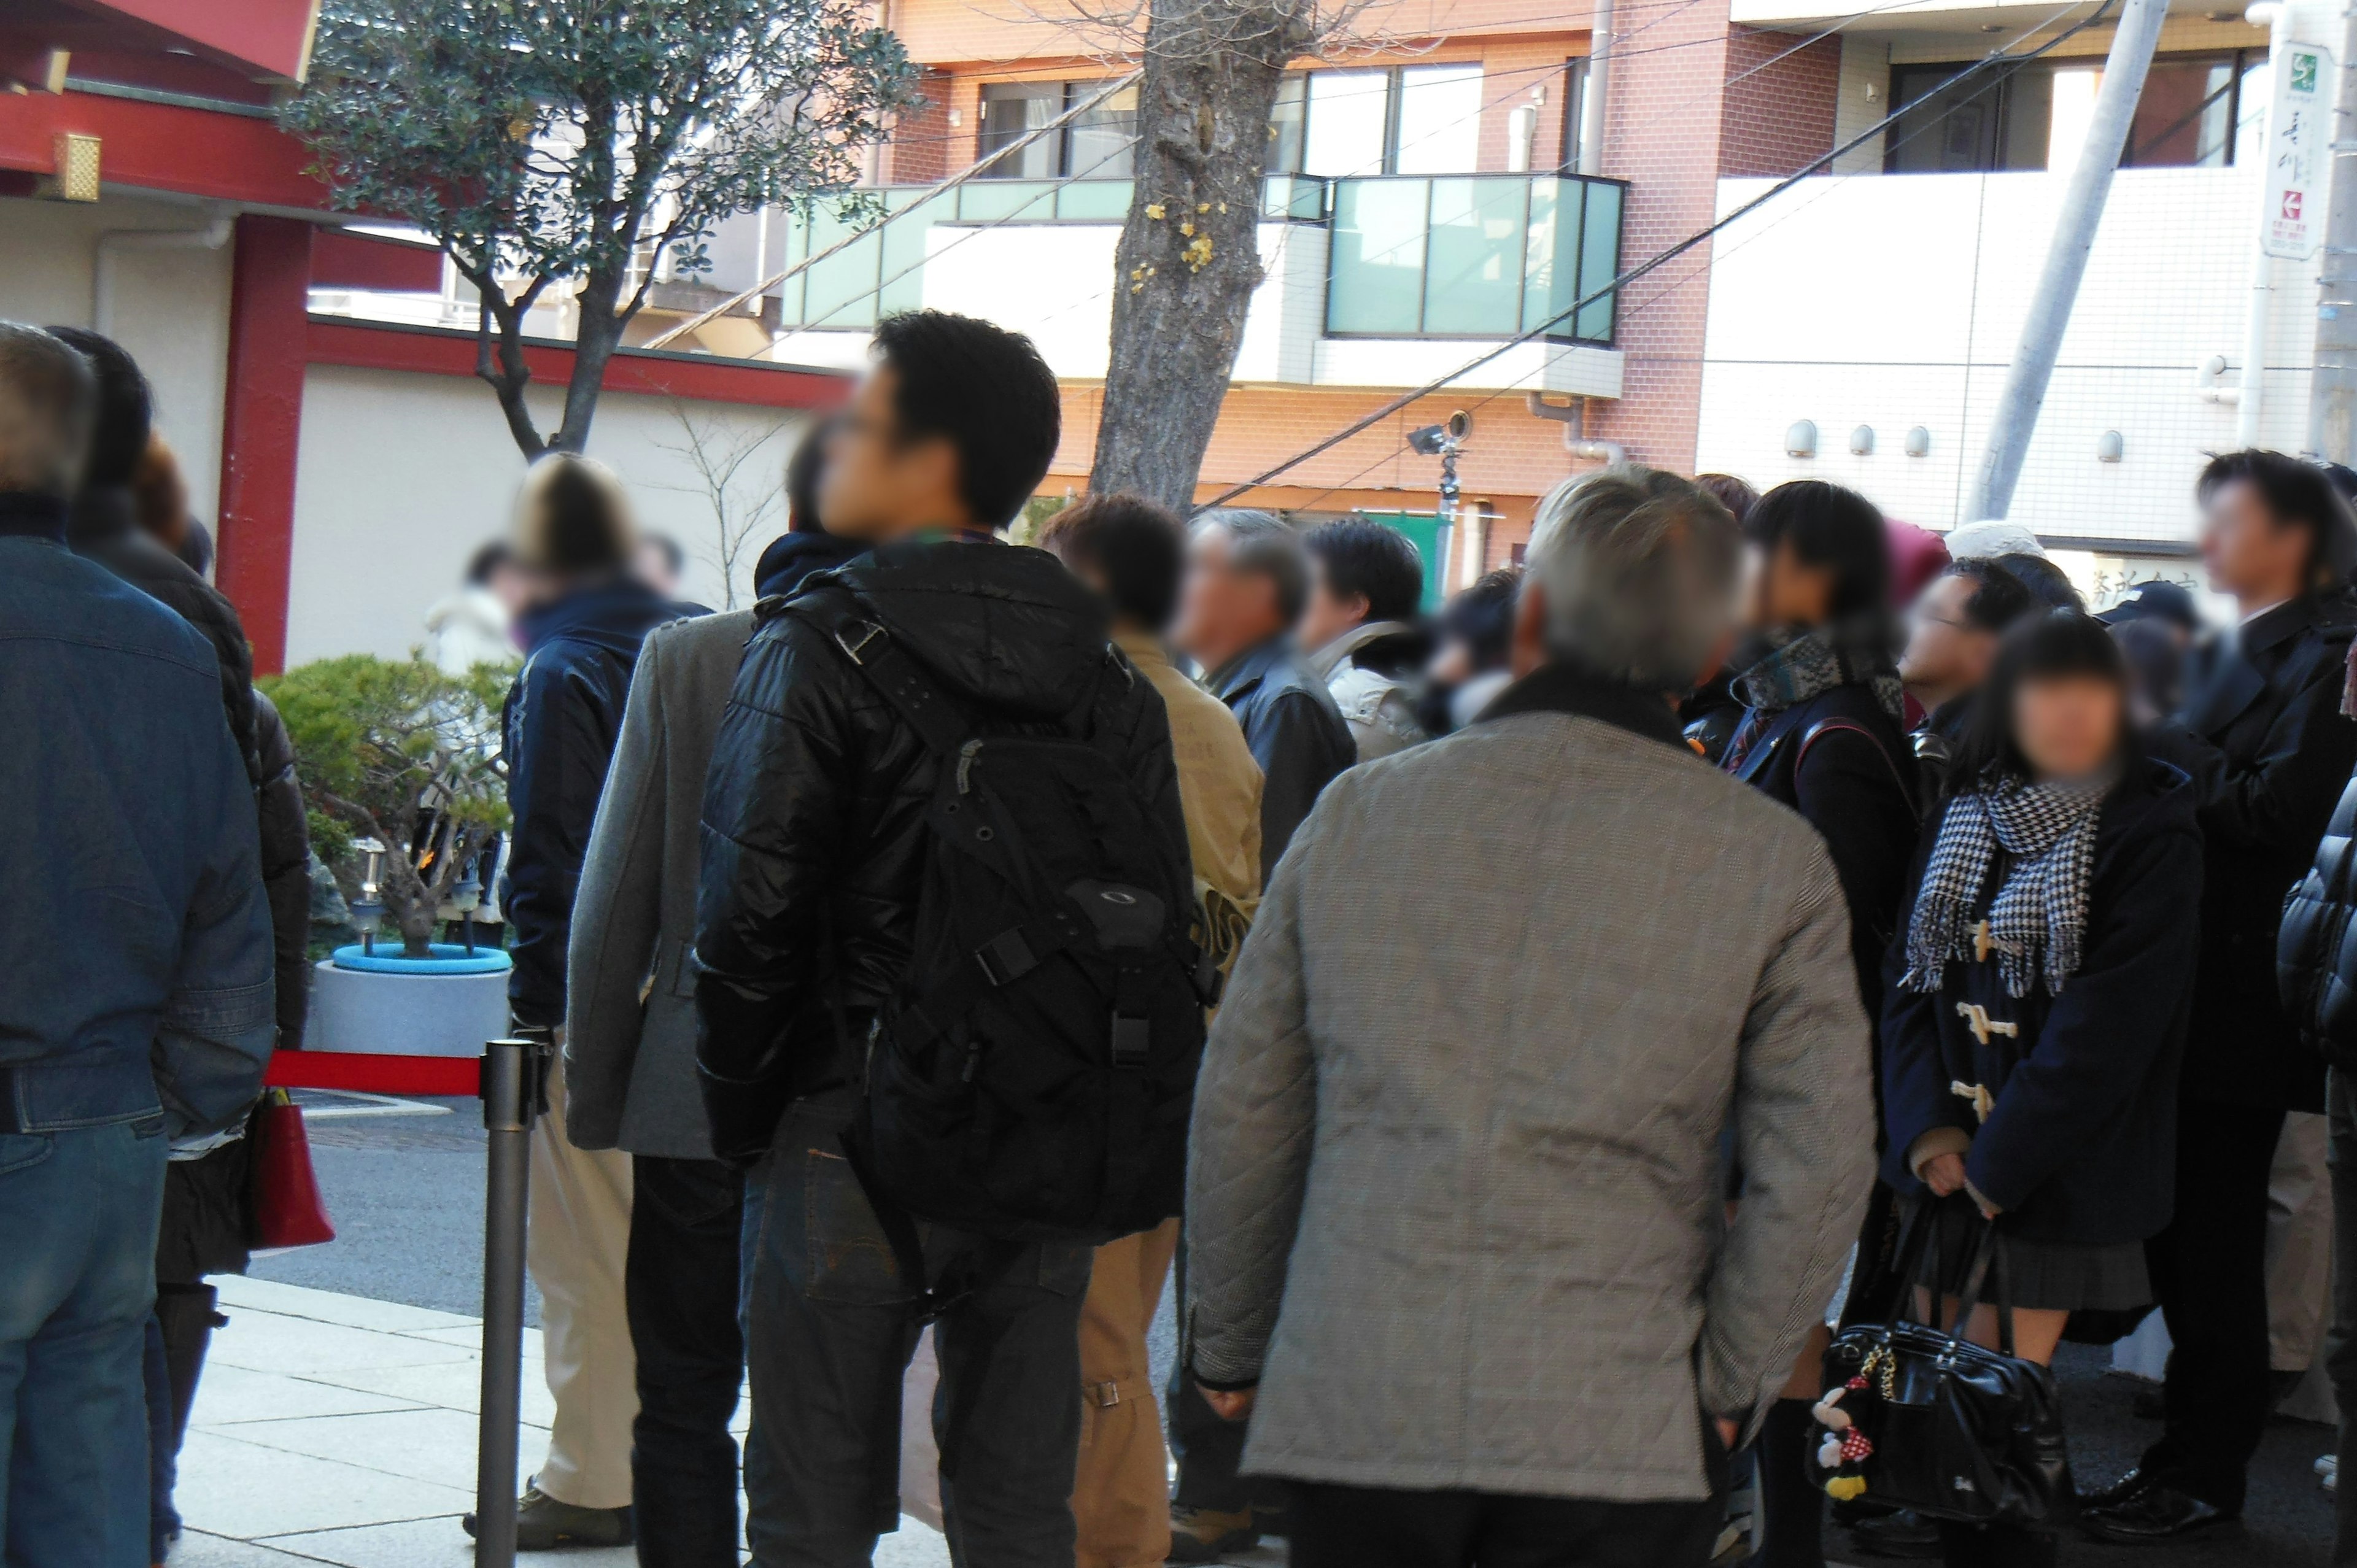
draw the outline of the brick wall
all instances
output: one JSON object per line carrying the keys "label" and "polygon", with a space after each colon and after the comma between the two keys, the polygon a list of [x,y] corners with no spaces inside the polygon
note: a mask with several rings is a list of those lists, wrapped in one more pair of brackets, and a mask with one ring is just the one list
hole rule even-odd
{"label": "brick wall", "polygon": [[928,70],[918,85],[925,99],[921,105],[904,109],[897,115],[892,138],[886,145],[887,180],[898,184],[928,183],[941,180],[967,161],[972,145],[971,132],[963,126],[954,132],[948,122],[954,80],[946,73]]}
{"label": "brick wall", "polygon": [[1822,38],[1803,48],[1803,36],[1738,27],[1728,39],[1725,64],[1730,82],[1724,91],[1718,170],[1724,176],[1789,176],[1831,150],[1835,143],[1835,109],[1842,74],[1843,41],[1839,37]]}

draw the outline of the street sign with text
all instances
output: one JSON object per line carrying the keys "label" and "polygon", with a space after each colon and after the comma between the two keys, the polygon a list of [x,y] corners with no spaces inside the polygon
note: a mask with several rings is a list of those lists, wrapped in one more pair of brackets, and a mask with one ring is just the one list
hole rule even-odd
{"label": "street sign with text", "polygon": [[2276,64],[2267,128],[2263,247],[2270,256],[2295,260],[2311,257],[2320,242],[2322,209],[2329,161],[2333,85],[2337,81],[2330,52],[2320,46],[2291,42],[2284,46]]}

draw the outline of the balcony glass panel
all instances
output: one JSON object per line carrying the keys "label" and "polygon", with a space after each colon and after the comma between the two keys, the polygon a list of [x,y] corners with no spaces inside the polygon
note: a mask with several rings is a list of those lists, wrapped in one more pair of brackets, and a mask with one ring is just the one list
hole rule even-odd
{"label": "balcony glass panel", "polygon": [[1329,332],[1382,336],[1410,336],[1421,331],[1429,180],[1378,178],[1338,181],[1334,191],[1328,320]]}
{"label": "balcony glass panel", "polygon": [[[871,231],[835,254],[815,263],[802,274],[806,282],[803,325],[845,330],[874,326],[877,319],[876,296],[882,239]],[[830,204],[822,204],[809,226],[809,254],[817,255],[854,233],[858,225],[845,220]],[[863,214],[860,222],[873,221]]]}
{"label": "balcony glass panel", "polygon": [[[1620,234],[1625,187],[1603,181],[1587,181],[1582,227],[1577,297],[1584,298],[1608,287],[1620,269]],[[1567,334],[1558,328],[1555,334],[1583,342],[1607,344],[1613,340],[1616,328],[1617,293],[1603,293],[1579,310]]]}
{"label": "balcony glass panel", "polygon": [[988,182],[975,181],[960,188],[954,197],[957,219],[963,221],[1045,221],[1053,219],[1056,189],[1052,182],[1004,180]]}
{"label": "balcony glass panel", "polygon": [[1431,181],[1430,226],[1425,283],[1424,331],[1434,335],[1508,337],[1517,331],[1523,285],[1523,234],[1530,180],[1519,177],[1498,178],[1441,178]]}
{"label": "balcony glass panel", "polygon": [[1132,199],[1134,182],[1126,178],[1077,180],[1065,186],[1058,192],[1055,216],[1062,221],[1124,222]]}
{"label": "balcony glass panel", "polygon": [[932,224],[947,215],[948,203],[934,200],[911,212],[922,190],[905,188],[884,192],[887,207],[899,217],[880,229],[881,250],[877,306],[879,317],[920,307],[928,231]]}

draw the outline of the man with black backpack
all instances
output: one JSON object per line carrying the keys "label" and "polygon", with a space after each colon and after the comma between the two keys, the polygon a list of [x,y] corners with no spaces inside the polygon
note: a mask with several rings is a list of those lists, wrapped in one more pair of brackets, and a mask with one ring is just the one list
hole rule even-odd
{"label": "man with black backpack", "polygon": [[746,1326],[755,1417],[745,1465],[753,1560],[759,1564],[863,1565],[897,1520],[900,1377],[924,1321],[933,1321],[942,1384],[934,1407],[943,1519],[954,1562],[974,1568],[1053,1568],[1074,1561],[1071,1494],[1080,1431],[1078,1320],[1094,1245],[1177,1213],[1208,976],[1188,937],[1192,880],[1163,702],[1110,643],[1103,604],[1050,556],[994,540],[1045,474],[1060,430],[1055,379],[1027,339],[976,320],[921,311],[880,325],[874,364],[830,437],[819,507],[828,531],[871,544],[870,555],[764,606],[719,731],[705,805],[697,947],[700,1074],[717,1156],[748,1165]]}

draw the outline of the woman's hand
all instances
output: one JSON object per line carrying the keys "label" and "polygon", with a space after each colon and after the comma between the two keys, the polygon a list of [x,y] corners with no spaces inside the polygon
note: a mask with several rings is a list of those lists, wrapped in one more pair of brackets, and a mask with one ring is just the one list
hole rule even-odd
{"label": "woman's hand", "polygon": [[1920,1177],[1937,1197],[1944,1197],[1964,1188],[1967,1178],[1964,1159],[1960,1154],[1943,1153],[1925,1162],[1919,1172]]}
{"label": "woman's hand", "polygon": [[1253,1408],[1256,1395],[1256,1388],[1225,1391],[1213,1390],[1199,1384],[1199,1391],[1214,1412],[1226,1422],[1241,1422],[1246,1419]]}

